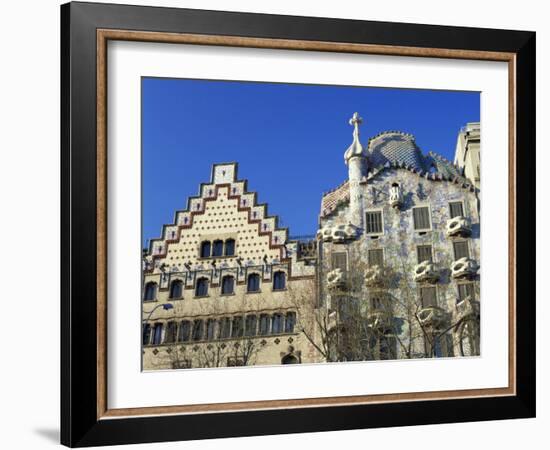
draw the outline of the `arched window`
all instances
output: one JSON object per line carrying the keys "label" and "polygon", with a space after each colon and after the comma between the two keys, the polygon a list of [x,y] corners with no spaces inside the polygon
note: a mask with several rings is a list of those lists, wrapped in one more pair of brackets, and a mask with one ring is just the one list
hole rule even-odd
{"label": "arched window", "polygon": [[190,338],[191,326],[190,322],[187,320],[183,320],[185,321],[181,321],[179,329],[178,341],[181,342],[185,342],[189,341]]}
{"label": "arched window", "polygon": [[215,257],[219,257],[223,256],[223,249],[224,245],[222,240],[215,240],[213,243],[213,247],[212,256]]}
{"label": "arched window", "polygon": [[296,321],[296,313],[294,312],[289,312],[286,314],[285,321],[285,325],[284,330],[285,328],[285,333],[293,333]]}
{"label": "arched window", "polygon": [[194,341],[198,341],[202,340],[203,336],[203,320],[198,319],[193,322],[192,339]]}
{"label": "arched window", "polygon": [[234,256],[235,252],[235,240],[233,239],[227,239],[225,242],[225,256]]}
{"label": "arched window", "polygon": [[162,342],[162,336],[163,324],[157,322],[154,326],[153,331],[153,335],[152,344],[155,345],[160,345]]}
{"label": "arched window", "polygon": [[256,330],[257,326],[257,317],[254,315],[248,315],[247,317],[246,315],[245,328],[245,335],[248,336],[255,336],[257,332]]}
{"label": "arched window", "polygon": [[207,258],[211,256],[211,245],[210,241],[204,241],[201,243],[200,250],[200,257],[203,258]]}
{"label": "arched window", "polygon": [[145,284],[144,295],[144,301],[152,301],[156,299],[157,289],[157,283],[153,282],[149,282]]}
{"label": "arched window", "polygon": [[281,361],[281,362],[283,365],[290,364],[298,364],[299,362],[299,360],[293,355],[289,355],[291,354],[284,356]]}
{"label": "arched window", "polygon": [[167,323],[167,327],[166,329],[164,342],[167,343],[172,343],[176,342],[177,332],[177,323],[173,321]]}
{"label": "arched window", "polygon": [[260,278],[258,274],[254,273],[249,275],[248,274],[247,285],[247,291],[250,292],[258,292],[260,289]]}
{"label": "arched window", "polygon": [[274,314],[273,314],[272,318],[271,331],[272,334],[277,334],[282,333],[283,328],[282,327],[282,315],[278,313]]}
{"label": "arched window", "polygon": [[171,282],[170,287],[169,297],[172,299],[177,299],[182,297],[183,291],[183,282],[180,280],[175,280]]}
{"label": "arched window", "polygon": [[286,276],[285,272],[279,271],[274,273],[273,280],[273,290],[284,290],[286,287]]}
{"label": "arched window", "polygon": [[229,275],[227,275],[222,278],[222,289],[221,293],[224,294],[233,294],[234,292],[234,277]]}
{"label": "arched window", "polygon": [[270,320],[268,315],[266,314],[261,314],[260,317],[259,334],[261,335],[265,335],[269,334],[269,326]]}
{"label": "arched window", "polygon": [[150,343],[151,333],[151,328],[150,324],[144,324],[143,327],[143,345],[147,345]]}
{"label": "arched window", "polygon": [[207,296],[208,294],[208,279],[206,278],[199,278],[196,283],[195,296],[200,297]]}

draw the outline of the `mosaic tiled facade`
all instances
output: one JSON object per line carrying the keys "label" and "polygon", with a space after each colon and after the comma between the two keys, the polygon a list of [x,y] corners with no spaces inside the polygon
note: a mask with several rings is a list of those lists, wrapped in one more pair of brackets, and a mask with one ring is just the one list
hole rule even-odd
{"label": "mosaic tiled facade", "polygon": [[177,368],[302,363],[333,361],[479,355],[479,190],[462,176],[461,169],[434,153],[424,155],[411,135],[395,131],[378,134],[364,148],[359,139],[360,118],[356,113],[350,122],[354,126],[353,142],[344,155],[350,178],[322,197],[317,238],[306,242],[290,240],[288,230],[279,227],[277,217],[268,215],[267,205],[257,204],[255,193],[248,192],[246,181],[237,179],[237,163],[214,165],[210,181],[201,185],[197,196],[189,199],[186,210],[176,212],[173,224],[164,226],[161,238],[151,240],[143,258],[143,369],[148,370]]}

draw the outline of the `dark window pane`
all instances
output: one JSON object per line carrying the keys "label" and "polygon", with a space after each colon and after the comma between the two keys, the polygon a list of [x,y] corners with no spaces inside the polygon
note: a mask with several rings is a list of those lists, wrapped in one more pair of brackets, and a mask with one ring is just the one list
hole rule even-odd
{"label": "dark window pane", "polygon": [[231,319],[229,318],[224,318],[220,320],[220,330],[219,334],[221,339],[229,338],[230,337],[231,329]]}
{"label": "dark window pane", "polygon": [[455,256],[455,260],[457,260],[463,257],[469,258],[469,253],[468,242],[466,241],[456,241],[454,242],[453,243],[453,247]]}
{"label": "dark window pane", "polygon": [[453,218],[459,216],[464,216],[463,207],[463,206],[462,202],[452,202],[449,204],[450,210],[450,217]]}
{"label": "dark window pane", "polygon": [[219,240],[215,240],[217,241],[214,241],[213,246],[212,256],[215,257],[219,257],[223,255],[223,241]]}
{"label": "dark window pane", "polygon": [[296,314],[293,312],[289,312],[286,314],[285,321],[285,332],[288,333],[293,333],[296,321]]}
{"label": "dark window pane", "polygon": [[211,255],[211,244],[209,241],[205,241],[201,243],[200,256],[203,258],[210,257]]}
{"label": "dark window pane", "polygon": [[263,313],[260,317],[260,327],[259,334],[261,335],[265,335],[269,334],[269,316]]}
{"label": "dark window pane", "polygon": [[371,302],[371,306],[372,310],[379,311],[384,309],[384,307],[383,294],[379,293],[375,294],[371,294],[370,298]]}
{"label": "dark window pane", "polygon": [[209,319],[207,322],[206,336],[206,340],[207,340],[211,341],[215,339],[215,333],[216,321],[213,319]]}
{"label": "dark window pane", "polygon": [[373,212],[366,212],[366,234],[378,234],[382,233],[382,211],[375,211]]}
{"label": "dark window pane", "polygon": [[425,261],[432,261],[432,246],[430,245],[421,245],[417,247],[417,259],[419,264]]}
{"label": "dark window pane", "polygon": [[166,343],[173,343],[176,341],[177,331],[177,323],[172,321],[173,322],[168,322],[164,341]]}
{"label": "dark window pane", "polygon": [[225,255],[228,256],[233,256],[235,253],[235,240],[233,239],[227,239],[225,242]]}
{"label": "dark window pane", "polygon": [[257,332],[256,330],[257,326],[257,319],[255,315],[250,315],[246,317],[245,328],[245,335],[248,336],[255,336]]}
{"label": "dark window pane", "polygon": [[282,332],[282,315],[277,313],[272,316],[272,320],[271,333],[274,334],[278,334]]}
{"label": "dark window pane", "polygon": [[234,291],[234,277],[232,276],[224,276],[222,280],[222,294],[232,294]]}
{"label": "dark window pane", "polygon": [[427,308],[425,307],[430,307],[437,306],[436,292],[436,288],[434,287],[421,287],[420,290],[421,299],[422,307]]}
{"label": "dark window pane", "polygon": [[150,343],[151,333],[151,328],[150,324],[144,324],[143,329],[143,345],[147,345]]}
{"label": "dark window pane", "polygon": [[376,266],[382,267],[384,262],[383,255],[383,250],[381,249],[369,249],[368,252],[368,262],[369,266],[371,266],[378,265]]}
{"label": "dark window pane", "polygon": [[158,323],[154,325],[153,336],[153,342],[151,342],[155,345],[157,345],[161,344],[162,340],[162,333],[163,325],[159,323]]}
{"label": "dark window pane", "polygon": [[413,212],[414,230],[430,230],[430,215],[428,207],[417,207],[413,208]]}
{"label": "dark window pane", "polygon": [[195,296],[204,296],[208,295],[208,279],[204,278],[200,278],[197,280]]}
{"label": "dark window pane", "polygon": [[238,316],[233,318],[232,329],[231,337],[239,337],[243,336],[243,318]]}
{"label": "dark window pane", "polygon": [[148,301],[156,299],[157,285],[155,282],[149,282],[145,285],[144,300]]}
{"label": "dark window pane", "polygon": [[251,274],[248,276],[247,285],[247,291],[250,292],[254,292],[259,291],[260,287],[260,279],[258,274]]}
{"label": "dark window pane", "polygon": [[338,268],[344,271],[348,270],[347,269],[347,254],[345,253],[332,253],[331,257],[332,259],[332,269],[336,269]]}
{"label": "dark window pane", "polygon": [[182,321],[180,324],[179,332],[178,341],[182,342],[186,342],[189,341],[190,337],[191,326],[189,321],[185,320],[187,321]]}
{"label": "dark window pane", "polygon": [[274,273],[273,282],[273,289],[276,290],[282,290],[286,288],[286,276],[285,272],[280,272],[280,271]]}
{"label": "dark window pane", "polygon": [[181,298],[183,293],[183,284],[181,280],[173,280],[170,286],[170,295],[169,293],[170,298],[174,299]]}
{"label": "dark window pane", "polygon": [[201,320],[195,320],[193,323],[193,328],[192,337],[194,341],[198,341],[202,340],[203,336],[203,321]]}

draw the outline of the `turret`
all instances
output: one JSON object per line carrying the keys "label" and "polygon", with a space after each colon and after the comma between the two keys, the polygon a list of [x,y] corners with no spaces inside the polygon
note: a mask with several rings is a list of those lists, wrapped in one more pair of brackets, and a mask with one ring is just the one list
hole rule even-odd
{"label": "turret", "polygon": [[363,228],[363,190],[360,185],[361,180],[367,175],[367,150],[361,144],[359,138],[359,126],[362,122],[362,118],[355,112],[349,122],[354,127],[353,136],[353,141],[344,154],[344,158],[345,162],[348,166],[350,199],[349,210],[349,221],[354,225]]}

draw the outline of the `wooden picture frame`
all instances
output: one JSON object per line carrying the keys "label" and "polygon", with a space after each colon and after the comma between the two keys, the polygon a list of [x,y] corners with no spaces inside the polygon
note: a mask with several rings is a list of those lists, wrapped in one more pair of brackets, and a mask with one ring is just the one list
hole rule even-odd
{"label": "wooden picture frame", "polygon": [[[85,3],[69,3],[61,7],[61,139],[62,145],[61,328],[61,442],[70,447],[288,433],[531,417],[535,416],[535,175],[535,33],[530,32],[240,13]],[[107,44],[108,40],[118,40],[351,53],[505,61],[509,68],[509,257],[509,386],[505,388],[378,395],[210,404],[126,409],[110,409],[107,403],[106,320],[107,227],[106,223],[107,137],[106,97]]]}

